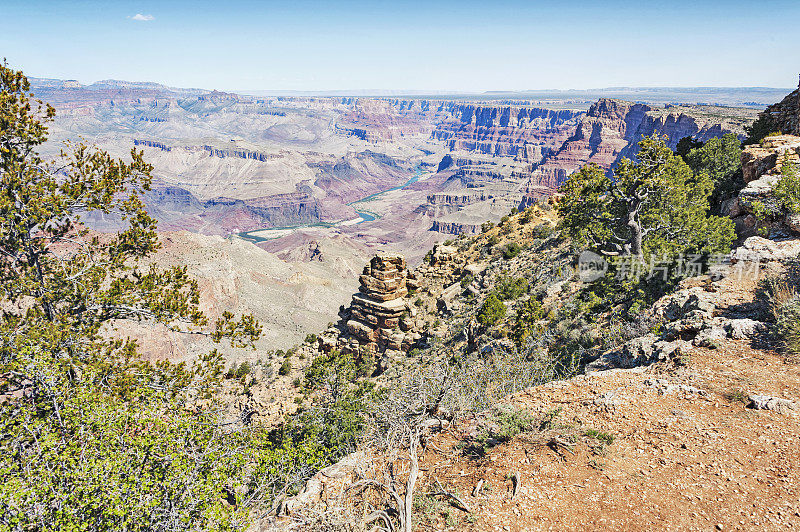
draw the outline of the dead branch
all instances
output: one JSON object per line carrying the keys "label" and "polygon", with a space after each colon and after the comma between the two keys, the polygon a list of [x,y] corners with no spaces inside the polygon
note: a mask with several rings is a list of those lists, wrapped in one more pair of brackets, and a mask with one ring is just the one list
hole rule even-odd
{"label": "dead branch", "polygon": [[435,478],[436,486],[437,484],[438,491],[429,493],[428,495],[435,496],[444,496],[449,498],[456,502],[456,506],[465,511],[471,514],[471,509],[459,496],[452,492],[445,490],[437,478]]}

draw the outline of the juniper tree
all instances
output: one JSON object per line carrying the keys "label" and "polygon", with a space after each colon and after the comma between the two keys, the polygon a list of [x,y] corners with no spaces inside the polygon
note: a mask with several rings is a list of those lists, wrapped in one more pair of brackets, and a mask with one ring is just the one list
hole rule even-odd
{"label": "juniper tree", "polygon": [[[67,145],[55,160],[44,160],[39,154],[55,109],[34,98],[27,77],[0,63],[0,477],[0,530],[82,530],[225,529],[243,515],[237,508],[255,493],[242,478],[241,450],[250,445],[236,435],[223,436],[211,411],[190,410],[186,401],[191,394],[209,394],[222,369],[220,355],[214,350],[191,366],[164,362],[152,365],[141,360],[134,340],[110,338],[104,331],[122,320],[156,321],[175,329],[209,335],[215,342],[227,338],[237,345],[253,345],[261,330],[252,315],[237,319],[227,312],[212,325],[199,309],[198,286],[183,267],[160,269],[145,262],[159,246],[155,220],[146,213],[141,194],[150,188],[152,168],[135,149],[127,161],[114,159],[105,152],[83,144]],[[93,233],[81,221],[92,211],[118,217],[123,228],[115,234]],[[225,490],[245,484],[239,495]]]}
{"label": "juniper tree", "polygon": [[689,252],[710,253],[725,251],[733,240],[734,232],[731,220],[709,215],[709,197],[713,188],[713,182],[707,173],[694,174],[689,166],[669,149],[661,138],[655,136],[644,138],[640,143],[636,162],[623,158],[611,176],[596,165],[585,166],[570,177],[561,189],[563,196],[558,205],[562,228],[571,236],[599,253],[610,256],[628,255],[641,259],[653,255],[676,255]]}

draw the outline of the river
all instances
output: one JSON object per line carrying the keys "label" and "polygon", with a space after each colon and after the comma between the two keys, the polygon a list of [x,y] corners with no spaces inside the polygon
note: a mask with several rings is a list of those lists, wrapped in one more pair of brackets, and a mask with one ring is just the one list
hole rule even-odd
{"label": "river", "polygon": [[[270,228],[266,228],[243,232],[236,234],[241,238],[255,243],[267,241],[284,236],[286,232],[291,232],[297,229],[308,227],[333,227],[342,223],[319,222],[312,224],[300,224]],[[370,201],[386,193],[403,189],[419,180],[423,174],[420,165],[417,165],[413,176],[403,184],[372,194],[349,203],[346,205],[354,207],[355,212],[359,215],[360,220],[352,225],[360,224],[366,222],[373,221],[379,217],[376,213],[365,210],[358,210],[357,204]],[[274,232],[275,236],[269,237],[264,237],[255,233]]]}

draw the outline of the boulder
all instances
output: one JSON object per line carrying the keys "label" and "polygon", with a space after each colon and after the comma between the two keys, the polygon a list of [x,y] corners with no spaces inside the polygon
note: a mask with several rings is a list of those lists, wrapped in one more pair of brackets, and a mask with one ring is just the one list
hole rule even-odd
{"label": "boulder", "polygon": [[722,202],[720,209],[722,215],[727,216],[731,218],[735,218],[743,214],[744,212],[740,206],[738,197],[734,197],[726,200]]}
{"label": "boulder", "polygon": [[746,318],[742,319],[732,319],[727,322],[724,327],[729,337],[733,339],[744,339],[751,338],[761,331],[765,329],[765,324],[761,322]]}
{"label": "boulder", "polygon": [[[739,192],[738,203],[741,209],[750,214],[754,214],[759,210],[766,209],[767,212],[774,213],[780,212],[781,208],[779,203],[773,193],[773,189],[780,177],[776,175],[765,175],[751,182],[743,189]],[[758,204],[759,209],[755,208]]]}
{"label": "boulder", "polygon": [[777,153],[763,148],[759,146],[753,146],[746,149],[742,154],[742,167],[744,180],[747,184],[757,179],[762,175],[769,170],[774,167],[777,160]]}
{"label": "boulder", "polygon": [[464,272],[472,276],[476,276],[486,270],[488,264],[482,263],[474,263],[464,266]]}
{"label": "boulder", "polygon": [[792,232],[800,234],[800,214],[791,214],[786,216],[784,221],[786,225]]}
{"label": "boulder", "polygon": [[758,236],[753,236],[746,239],[742,245],[734,250],[731,254],[731,262],[736,263],[741,261],[750,262],[758,262],[783,261],[795,258],[800,254],[800,239],[793,239],[781,241],[774,241]]}
{"label": "boulder", "polygon": [[797,404],[791,400],[769,396],[767,395],[754,394],[749,396],[749,401],[748,408],[760,410],[771,410],[785,414],[793,412],[797,410]]}
{"label": "boulder", "polygon": [[442,263],[450,260],[452,256],[456,254],[458,249],[453,246],[441,245],[435,245],[433,251],[433,260],[434,264]]}
{"label": "boulder", "polygon": [[678,320],[685,316],[690,312],[697,310],[711,314],[715,308],[714,300],[715,296],[713,293],[705,291],[703,287],[693,287],[680,290],[672,294],[663,297],[654,304],[654,311],[657,317],[661,318],[665,321],[670,322]]}
{"label": "boulder", "polygon": [[705,347],[716,348],[719,341],[726,339],[728,334],[722,327],[711,327],[700,331],[695,337],[692,345]]}

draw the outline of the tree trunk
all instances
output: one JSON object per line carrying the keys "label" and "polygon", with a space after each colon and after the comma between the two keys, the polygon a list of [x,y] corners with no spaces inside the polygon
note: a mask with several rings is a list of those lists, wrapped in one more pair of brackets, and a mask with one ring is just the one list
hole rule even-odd
{"label": "tree trunk", "polygon": [[629,253],[639,259],[643,259],[643,229],[639,217],[639,213],[644,199],[638,196],[638,194],[634,194],[634,200],[629,205],[627,224],[631,231],[631,237],[629,245],[630,246]]}

